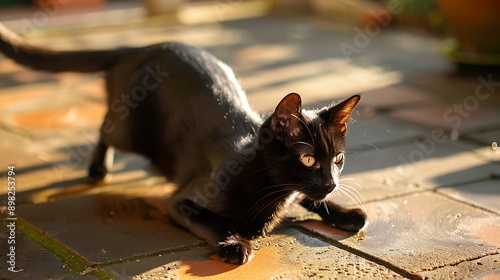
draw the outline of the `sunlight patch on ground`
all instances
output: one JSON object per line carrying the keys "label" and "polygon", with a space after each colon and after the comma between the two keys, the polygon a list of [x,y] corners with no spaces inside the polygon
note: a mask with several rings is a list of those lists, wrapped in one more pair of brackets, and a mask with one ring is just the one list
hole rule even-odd
{"label": "sunlight patch on ground", "polygon": [[[235,63],[234,64],[240,71],[245,70],[249,70],[254,69],[259,66],[260,67],[272,63],[294,59],[295,57],[299,56],[299,50],[298,46],[290,45],[280,45],[276,44],[272,45],[255,44],[250,46],[243,48],[235,53],[234,56]],[[292,72],[294,69],[288,69],[282,72]],[[270,73],[265,72],[265,75],[271,76]]]}
{"label": "sunlight patch on ground", "polygon": [[409,144],[393,148],[387,148],[382,150],[365,152],[351,155],[347,172],[343,175],[351,177],[357,182],[353,186],[363,194],[363,198],[370,200],[386,195],[394,195],[400,192],[414,191],[424,189],[433,189],[437,187],[453,185],[463,181],[471,181],[489,178],[494,171],[494,165],[488,165],[477,157],[470,151],[464,151],[447,148],[443,146],[439,146],[439,152],[421,158],[415,155],[420,154],[417,146]]}
{"label": "sunlight patch on ground", "polygon": [[[291,92],[296,92],[300,94],[304,103],[327,102],[337,101],[351,94],[358,94],[367,91],[385,87],[399,83],[404,79],[402,73],[391,71],[387,72],[381,67],[362,67],[350,64],[345,64],[345,66],[340,68],[336,67],[343,60],[331,60],[332,64],[332,68],[317,75],[311,77],[289,76],[282,80],[283,83],[275,86],[268,86],[265,90],[247,91],[249,101],[253,108],[260,112],[271,111],[285,95]],[[259,75],[261,79],[259,84],[266,84],[266,77],[269,77],[269,82],[278,82],[274,73],[280,69],[268,70],[262,70]],[[282,70],[288,69],[295,66],[284,66]]]}
{"label": "sunlight patch on ground", "polygon": [[211,5],[204,4],[196,5],[189,5],[181,7],[177,14],[177,16],[181,23],[186,24],[196,24],[231,20],[255,17],[265,15],[268,11],[268,4],[264,1],[237,1],[210,1]]}
{"label": "sunlight patch on ground", "polygon": [[326,59],[324,60],[320,60],[291,65],[284,67],[275,68],[264,71],[260,71],[244,76],[245,77],[240,79],[244,89],[251,91],[274,84],[281,83],[319,74],[321,73],[335,71],[348,66],[347,60],[341,59]]}

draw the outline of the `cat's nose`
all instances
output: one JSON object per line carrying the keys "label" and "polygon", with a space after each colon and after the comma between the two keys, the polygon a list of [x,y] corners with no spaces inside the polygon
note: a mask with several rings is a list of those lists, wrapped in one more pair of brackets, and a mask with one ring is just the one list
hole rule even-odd
{"label": "cat's nose", "polygon": [[325,186],[329,192],[333,191],[335,189],[336,185],[334,181],[332,179],[330,182],[326,182],[325,185]]}

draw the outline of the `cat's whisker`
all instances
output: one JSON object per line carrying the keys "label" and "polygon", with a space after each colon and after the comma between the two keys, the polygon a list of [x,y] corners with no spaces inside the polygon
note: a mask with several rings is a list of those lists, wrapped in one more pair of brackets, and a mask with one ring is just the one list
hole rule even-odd
{"label": "cat's whisker", "polygon": [[355,179],[350,177],[346,177],[348,178],[343,178],[339,179],[339,182],[346,181],[355,181]]}
{"label": "cat's whisker", "polygon": [[347,178],[343,178],[338,181],[341,182],[348,181],[354,183],[356,186],[361,187],[361,185],[354,179],[349,177]]}
{"label": "cat's whisker", "polygon": [[360,197],[361,195],[357,189],[349,185],[345,184],[340,184],[341,189],[342,187],[345,188],[349,189],[353,192],[358,196]]}
{"label": "cat's whisker", "polygon": [[328,194],[327,198],[331,196],[335,196],[342,197],[342,193],[339,192],[337,187],[336,189],[329,194]]}
{"label": "cat's whisker", "polygon": [[330,214],[329,211],[328,206],[326,202],[327,201],[323,201],[322,203],[328,215]]}
{"label": "cat's whisker", "polygon": [[345,190],[341,190],[342,194],[344,195],[352,201],[354,202],[355,206],[356,206],[364,210],[365,210],[364,206],[359,202],[350,194]]}
{"label": "cat's whisker", "polygon": [[361,143],[365,144],[365,145],[373,147],[375,150],[379,151],[379,149],[376,145],[372,143],[364,142],[362,141]]}
{"label": "cat's whisker", "polygon": [[361,201],[357,195],[353,192],[348,189],[340,189],[340,191],[347,195],[355,204],[355,205],[360,207],[364,212],[367,212],[366,209]]}

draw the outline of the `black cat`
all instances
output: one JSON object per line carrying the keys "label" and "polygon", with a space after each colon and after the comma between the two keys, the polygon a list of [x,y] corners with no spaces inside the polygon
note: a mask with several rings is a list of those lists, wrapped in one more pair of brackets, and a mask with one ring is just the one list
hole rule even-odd
{"label": "black cat", "polygon": [[366,216],[360,209],[344,209],[329,202],[322,203],[339,184],[339,176],[344,164],[346,122],[360,98],[357,94],[336,105],[316,111],[302,110],[300,96],[295,93],[287,94],[269,117],[263,119],[251,109],[231,69],[208,52],[194,47],[178,43],[166,43],[145,47],[98,51],[54,51],[33,46],[0,25],[0,51],[17,62],[34,69],[55,72],[67,71],[82,72],[106,71],[107,101],[109,108],[101,128],[101,136],[96,148],[89,171],[89,177],[103,179],[112,166],[106,163],[112,156],[112,147],[141,154],[149,158],[168,179],[178,185],[178,189],[169,201],[169,213],[174,220],[210,243],[224,262],[239,264],[247,263],[253,255],[248,240],[273,229],[282,219],[283,210],[291,203],[299,201],[304,207],[319,214],[324,222],[352,232],[364,227]]}

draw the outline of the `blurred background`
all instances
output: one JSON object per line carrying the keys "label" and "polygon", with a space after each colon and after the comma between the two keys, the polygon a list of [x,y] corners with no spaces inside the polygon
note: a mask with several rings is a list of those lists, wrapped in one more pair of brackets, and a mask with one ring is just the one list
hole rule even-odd
{"label": "blurred background", "polygon": [[[60,0],[1,0],[0,7],[4,11],[1,15],[2,21],[17,18],[25,12],[35,7],[51,16],[55,13],[85,13],[93,11],[112,10],[118,10],[124,8],[137,8],[136,18],[127,18],[131,20],[136,20],[140,17],[149,16],[156,16],[164,14],[181,13],[187,8],[199,5],[211,5],[221,15],[231,10],[238,9],[238,4],[248,7],[260,6],[261,12],[270,12],[285,15],[314,15],[341,23],[367,23],[373,19],[373,11],[379,9],[392,9],[398,13],[390,19],[391,24],[396,24],[420,32],[427,32],[431,34],[440,35],[444,33],[446,29],[442,12],[439,10],[437,0],[423,0],[419,1],[405,0],[392,1],[388,0],[355,0],[351,1],[304,0],[201,0],[173,0],[169,1],[153,0]],[[241,12],[251,15],[254,11],[246,9]],[[188,21],[194,21],[205,20],[200,18],[184,19]],[[449,2],[453,5],[453,2],[444,0],[443,3]],[[483,1],[490,2],[494,5],[495,1]],[[201,15],[191,15],[196,18]],[[118,20],[118,18],[112,19],[106,21]]]}

